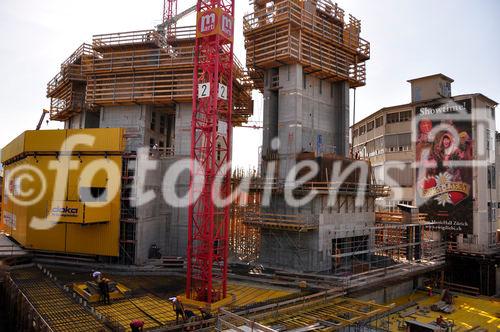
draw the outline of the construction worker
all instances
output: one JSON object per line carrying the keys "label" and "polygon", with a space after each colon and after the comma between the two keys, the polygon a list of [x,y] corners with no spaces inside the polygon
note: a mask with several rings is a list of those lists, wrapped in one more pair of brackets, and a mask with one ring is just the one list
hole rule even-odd
{"label": "construction worker", "polygon": [[109,305],[110,303],[110,291],[109,284],[110,280],[106,278],[102,278],[103,287],[104,293],[104,303]]}
{"label": "construction worker", "polygon": [[446,325],[446,323],[442,315],[440,315],[436,320],[436,324],[441,327],[445,327]]}
{"label": "construction worker", "polygon": [[132,332],[141,332],[143,331],[144,323],[143,321],[139,320],[135,320],[131,322],[130,325]]}
{"label": "construction worker", "polygon": [[101,302],[105,302],[106,297],[105,293],[106,293],[105,283],[103,281],[102,273],[98,271],[96,271],[92,273],[92,277],[94,278],[97,285],[99,289],[100,299]]}
{"label": "construction worker", "polygon": [[169,298],[172,300],[173,306],[173,310],[175,311],[176,315],[176,324],[180,323],[179,322],[179,316],[181,316],[183,323],[186,319],[186,317],[183,305],[179,298],[178,297]]}
{"label": "construction worker", "polygon": [[110,304],[109,287],[109,281],[108,279],[103,277],[101,272],[95,271],[92,275],[96,280],[97,286],[98,284],[100,295],[100,301],[101,301],[106,304]]}

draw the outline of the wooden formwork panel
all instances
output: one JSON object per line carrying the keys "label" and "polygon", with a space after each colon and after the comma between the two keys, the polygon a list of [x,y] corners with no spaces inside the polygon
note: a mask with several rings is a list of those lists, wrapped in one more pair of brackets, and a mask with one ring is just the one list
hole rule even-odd
{"label": "wooden formwork panel", "polygon": [[[92,49],[89,45],[84,44],[65,61],[60,72],[48,85],[47,93],[51,100],[51,119],[63,121],[85,108],[91,108],[97,106],[143,104],[155,104],[188,103],[192,102],[195,38],[195,27],[177,27],[177,38],[171,45],[167,45],[160,35],[154,30],[135,31],[94,36]],[[243,123],[253,114],[252,91],[255,87],[251,76],[244,70],[242,65],[235,59],[234,65],[233,100],[234,107],[233,120],[236,126]],[[75,83],[84,84],[83,99],[82,94],[74,89]]]}
{"label": "wooden formwork panel", "polygon": [[192,99],[193,74],[189,71],[182,72],[164,71],[158,72],[129,73],[88,77],[86,99],[88,103],[104,106],[104,105],[134,102],[155,103],[188,102]]}
{"label": "wooden formwork panel", "polygon": [[365,79],[364,66],[357,63],[356,55],[351,54],[329,43],[325,43],[312,35],[302,32],[293,31],[284,27],[278,27],[266,34],[247,38],[245,44],[247,51],[247,66],[251,68],[270,68],[285,64],[299,63],[303,65],[306,73],[312,73],[324,79],[337,80],[349,80],[353,86],[360,86],[365,84]]}
{"label": "wooden formwork panel", "polygon": [[140,71],[149,71],[157,69],[172,69],[193,68],[194,56],[194,47],[181,47],[177,48],[137,50],[133,51],[118,51],[105,53],[98,57],[86,58],[83,62],[83,72],[87,74],[100,73]]}
{"label": "wooden formwork panel", "polygon": [[[155,104],[188,103],[192,101],[193,83],[193,68],[188,68],[184,70],[179,69],[166,71],[141,72],[125,73],[110,75],[94,75],[88,78],[86,92],[86,103],[101,106],[135,104],[133,103]],[[233,113],[236,123],[244,122],[246,118],[252,115],[253,111],[251,95],[251,89],[246,88],[237,81],[233,84],[234,109]]]}

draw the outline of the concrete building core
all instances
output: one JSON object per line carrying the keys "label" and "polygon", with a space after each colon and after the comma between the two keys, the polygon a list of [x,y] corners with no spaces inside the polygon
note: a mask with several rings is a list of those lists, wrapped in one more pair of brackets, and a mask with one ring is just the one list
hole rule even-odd
{"label": "concrete building core", "polygon": [[[370,268],[370,257],[354,257],[352,247],[367,248],[374,246],[374,232],[369,228],[375,225],[375,199],[379,194],[376,187],[372,187],[369,176],[363,182],[355,172],[343,184],[336,202],[328,205],[328,189],[303,206],[293,207],[289,205],[280,189],[287,186],[287,177],[302,160],[316,161],[320,166],[321,172],[313,181],[327,189],[334,163],[341,163],[343,170],[356,161],[347,159],[349,152],[349,89],[365,85],[364,62],[370,58],[370,44],[360,37],[361,22],[350,15],[348,23],[344,21],[344,10],[323,1],[290,2],[286,1],[260,1],[254,3],[254,12],[245,17],[244,26],[245,43],[247,51],[247,66],[264,96],[264,128],[261,166],[263,177],[272,178],[277,188],[273,193],[269,206],[262,206],[260,212],[249,218],[246,223],[261,228],[260,262],[266,266],[297,271],[318,272],[322,271],[351,272],[357,269]],[[356,191],[363,185],[368,185],[362,205],[356,203]],[[299,195],[306,195],[308,191],[304,190]]]}
{"label": "concrete building core", "polygon": [[[166,38],[160,31],[148,30],[95,35],[91,45],[83,43],[61,66],[61,70],[48,84],[47,95],[51,100],[50,116],[53,121],[63,121],[66,129],[123,128],[125,143],[121,199],[120,256],[112,262],[143,265],[147,263],[150,257],[150,248],[155,244],[164,256],[186,257],[188,209],[172,207],[166,203],[163,197],[163,177],[173,162],[190,157],[191,149],[192,95],[194,61],[195,27],[177,27],[173,30],[176,38],[167,42]],[[253,112],[252,91],[254,84],[236,59],[234,65],[233,99],[234,103],[233,125],[237,126],[246,122]],[[189,172],[185,172],[175,183],[176,190],[181,195],[187,192],[189,184]],[[137,193],[137,187],[154,193],[156,198],[144,204],[140,201],[142,193]],[[145,171],[145,163],[151,160],[157,161],[157,169]],[[141,149],[146,149],[146,160],[142,160],[138,154]]]}

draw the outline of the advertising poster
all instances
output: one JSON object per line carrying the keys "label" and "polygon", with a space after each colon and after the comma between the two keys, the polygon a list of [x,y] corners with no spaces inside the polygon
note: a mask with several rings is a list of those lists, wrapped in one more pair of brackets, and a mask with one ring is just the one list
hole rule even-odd
{"label": "advertising poster", "polygon": [[431,230],[438,230],[450,234],[472,234],[473,211],[472,188],[473,168],[472,170],[473,151],[471,105],[471,99],[463,101],[424,106],[416,109],[415,125],[416,141],[417,202],[421,213],[427,213]]}

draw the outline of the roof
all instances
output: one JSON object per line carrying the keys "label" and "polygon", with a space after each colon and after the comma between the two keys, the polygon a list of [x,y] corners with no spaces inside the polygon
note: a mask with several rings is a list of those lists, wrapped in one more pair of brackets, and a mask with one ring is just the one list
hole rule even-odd
{"label": "roof", "polygon": [[455,81],[451,78],[441,73],[437,73],[439,74],[435,74],[426,76],[413,79],[411,79],[406,82],[411,83],[412,83],[416,81],[427,79],[440,77],[441,78],[451,83]]}
{"label": "roof", "polygon": [[[411,107],[429,104],[447,100],[448,98],[437,98],[435,99],[425,100],[392,106],[385,107],[369,115],[358,121],[350,127],[352,128],[369,119],[369,118],[376,117],[381,114],[391,110],[394,110],[407,107]],[[472,97],[480,98],[491,104],[494,107],[498,106],[498,102],[480,93],[475,93],[471,94],[463,94],[450,97],[454,100],[466,98],[474,98]]]}

